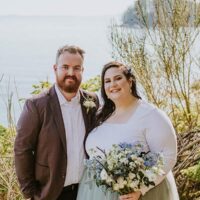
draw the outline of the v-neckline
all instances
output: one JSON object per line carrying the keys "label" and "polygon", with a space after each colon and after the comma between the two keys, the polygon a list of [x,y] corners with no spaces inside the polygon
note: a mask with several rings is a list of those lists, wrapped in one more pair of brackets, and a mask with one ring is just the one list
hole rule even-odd
{"label": "v-neckline", "polygon": [[133,117],[134,115],[135,117],[135,114],[140,106],[142,102],[141,98],[140,100],[139,98],[137,105],[136,105],[134,109],[133,107],[133,110],[129,118],[124,122],[118,122],[120,123],[113,122],[109,122],[105,121],[104,124],[111,125],[125,125],[129,123]]}

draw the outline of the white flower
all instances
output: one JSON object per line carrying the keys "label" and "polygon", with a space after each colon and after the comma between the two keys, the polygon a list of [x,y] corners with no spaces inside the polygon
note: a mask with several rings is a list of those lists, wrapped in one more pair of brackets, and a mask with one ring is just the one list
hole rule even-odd
{"label": "white flower", "polygon": [[119,162],[121,162],[125,164],[129,164],[127,163],[129,162],[127,158],[123,158],[119,160],[121,161]]}
{"label": "white flower", "polygon": [[135,163],[134,162],[130,162],[129,165],[131,168],[134,167],[135,167]]}
{"label": "white flower", "polygon": [[118,185],[119,183],[119,188],[121,189],[125,188],[124,187],[127,183],[126,179],[125,181],[123,177],[119,177],[117,180]]}
{"label": "white flower", "polygon": [[112,171],[114,166],[111,162],[109,165],[108,163],[108,168],[111,172]]}
{"label": "white flower", "polygon": [[96,149],[90,148],[92,149],[89,149],[90,158],[95,157],[97,152]]}
{"label": "white flower", "polygon": [[139,182],[140,181],[136,180],[130,183],[130,187],[134,189],[138,188]]}
{"label": "white flower", "polygon": [[151,170],[155,173],[159,175],[164,175],[165,173],[162,168],[161,168],[154,166],[154,168],[153,166]]}
{"label": "white flower", "polygon": [[142,158],[138,157],[136,161],[138,164],[139,162],[139,164],[144,162],[144,160]]}
{"label": "white flower", "polygon": [[135,173],[134,175],[131,171],[128,175],[131,180],[134,178],[135,178]]}
{"label": "white flower", "polygon": [[131,159],[134,161],[138,159],[139,158],[135,155],[131,155]]}
{"label": "white flower", "polygon": [[100,174],[100,176],[102,180],[106,180],[108,176],[108,175],[105,169],[103,169]]}
{"label": "white flower", "polygon": [[123,177],[119,177],[117,180],[118,183],[120,184],[124,182],[124,178]]}
{"label": "white flower", "polygon": [[94,107],[96,107],[96,105],[94,101],[92,99],[88,98],[89,99],[85,99],[85,102],[84,100],[83,104],[87,109],[87,113],[89,110],[90,109]]}
{"label": "white flower", "polygon": [[113,189],[114,191],[118,191],[119,189],[119,184],[117,183],[113,185]]}
{"label": "white flower", "polygon": [[108,184],[113,182],[113,179],[109,176],[107,176],[106,183],[108,183]]}
{"label": "white flower", "polygon": [[151,181],[155,181],[156,177],[156,174],[151,170],[147,170],[146,169],[145,174],[149,179]]}

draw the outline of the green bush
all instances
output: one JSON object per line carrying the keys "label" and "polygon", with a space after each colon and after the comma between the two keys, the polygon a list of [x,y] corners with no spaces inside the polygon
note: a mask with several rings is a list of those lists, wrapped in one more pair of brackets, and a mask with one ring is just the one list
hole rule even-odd
{"label": "green bush", "polygon": [[195,182],[199,182],[200,184],[200,161],[198,164],[188,168],[181,171],[182,174],[187,176],[189,179],[190,180]]}
{"label": "green bush", "polygon": [[23,198],[19,190],[19,185],[18,187],[17,179],[15,173],[14,166],[13,147],[14,140],[16,132],[14,127],[10,127],[6,129],[6,128],[0,125],[0,174],[0,199],[3,200],[22,200]]}

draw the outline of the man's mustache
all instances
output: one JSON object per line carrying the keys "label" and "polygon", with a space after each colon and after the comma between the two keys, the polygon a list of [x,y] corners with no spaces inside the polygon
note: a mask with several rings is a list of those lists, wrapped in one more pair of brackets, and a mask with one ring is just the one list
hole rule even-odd
{"label": "man's mustache", "polygon": [[77,81],[77,78],[74,76],[66,76],[65,75],[64,80],[69,79],[74,79],[72,80]]}

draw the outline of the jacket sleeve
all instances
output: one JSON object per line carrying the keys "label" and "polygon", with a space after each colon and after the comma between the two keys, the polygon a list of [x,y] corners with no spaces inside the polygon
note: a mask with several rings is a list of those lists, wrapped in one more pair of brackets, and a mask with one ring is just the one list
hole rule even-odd
{"label": "jacket sleeve", "polygon": [[37,143],[37,138],[40,131],[40,121],[38,112],[32,100],[27,100],[25,103],[24,107],[18,122],[17,125],[17,134],[15,140],[14,146],[15,166],[16,172],[20,186],[22,192],[26,198],[28,198],[32,197],[39,192],[35,178],[35,173],[34,175],[35,168],[34,164],[35,158],[35,154]]}

